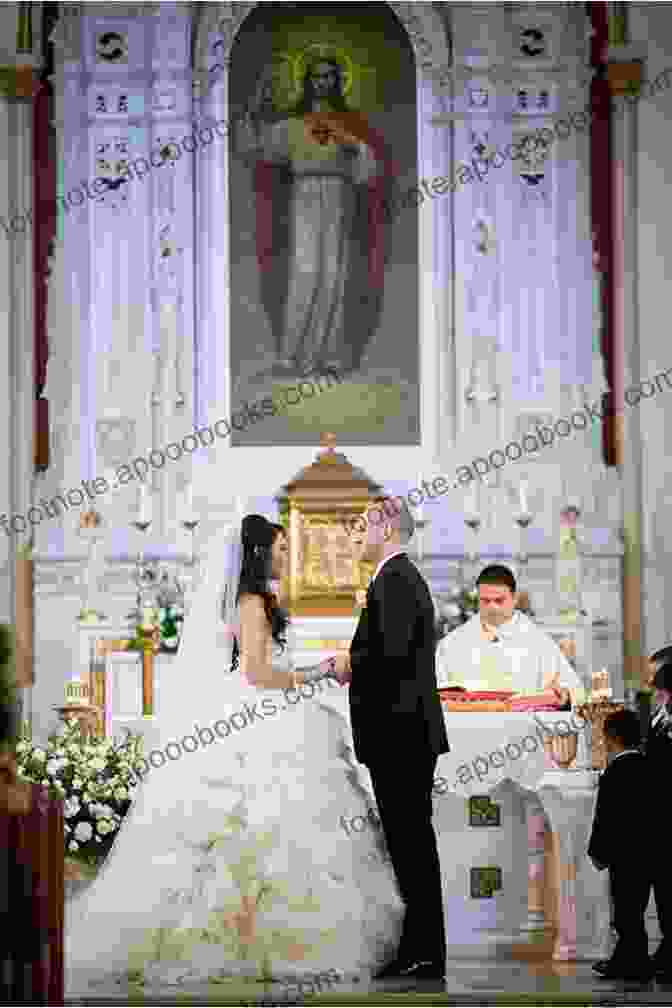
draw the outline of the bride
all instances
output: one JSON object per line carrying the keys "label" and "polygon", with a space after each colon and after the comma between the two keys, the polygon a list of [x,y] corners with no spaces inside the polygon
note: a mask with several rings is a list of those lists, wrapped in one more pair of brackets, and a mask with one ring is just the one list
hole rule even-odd
{"label": "bride", "polygon": [[65,954],[69,994],[110,977],[179,985],[208,980],[226,983],[228,978],[277,979],[334,970],[346,976],[377,970],[393,958],[401,927],[403,905],[379,830],[370,825],[359,833],[343,829],[343,819],[373,820],[374,799],[348,744],[348,721],[328,703],[340,689],[334,678],[343,675],[343,658],[331,658],[312,668],[293,669],[288,620],[269,588],[269,579],[283,576],[288,552],[285,530],[258,515],[247,515],[240,525],[215,529],[201,555],[206,558],[204,576],[189,608],[179,657],[162,671],[152,737],[145,733],[145,752],[153,743],[149,766],[111,852],[95,881],[66,903]]}

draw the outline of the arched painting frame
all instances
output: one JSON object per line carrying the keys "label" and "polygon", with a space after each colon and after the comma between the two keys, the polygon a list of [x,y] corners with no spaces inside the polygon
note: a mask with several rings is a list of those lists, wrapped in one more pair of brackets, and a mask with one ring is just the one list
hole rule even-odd
{"label": "arched painting frame", "polygon": [[[199,265],[197,322],[199,371],[196,396],[200,401],[199,419],[221,416],[239,407],[230,377],[231,345],[229,294],[231,272],[229,204],[229,130],[220,132],[226,132],[218,158],[201,159],[197,181],[199,213]],[[429,200],[420,195],[415,202],[427,204],[418,211],[418,335],[420,350],[419,436],[412,441],[379,441],[406,447],[420,444],[425,455],[438,456],[441,438],[451,437],[445,421],[448,379],[450,296],[449,200]],[[448,131],[431,126],[431,119],[445,110],[443,97],[449,82],[449,49],[445,25],[437,11],[429,4],[388,4],[408,34],[415,58],[417,126],[417,179],[403,181],[406,192],[413,181],[422,195],[422,182],[444,175],[450,160]],[[239,31],[256,4],[206,4],[195,37],[195,64],[202,83],[201,119],[204,125],[229,120],[231,49]],[[314,430],[307,443],[316,441]],[[352,443],[346,436],[341,442]]]}

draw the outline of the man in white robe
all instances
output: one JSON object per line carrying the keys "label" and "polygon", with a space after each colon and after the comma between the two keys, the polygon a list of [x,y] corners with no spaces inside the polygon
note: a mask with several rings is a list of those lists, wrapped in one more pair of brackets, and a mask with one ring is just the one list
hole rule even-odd
{"label": "man in white robe", "polygon": [[436,655],[437,679],[439,687],[462,686],[470,691],[511,690],[516,694],[531,693],[553,690],[559,693],[562,703],[569,699],[568,690],[575,691],[582,686],[578,675],[551,636],[536,626],[530,618],[515,609],[516,597],[516,583],[513,574],[506,567],[494,565],[484,569],[477,580],[479,595],[479,611],[467,623],[450,633],[440,643]]}

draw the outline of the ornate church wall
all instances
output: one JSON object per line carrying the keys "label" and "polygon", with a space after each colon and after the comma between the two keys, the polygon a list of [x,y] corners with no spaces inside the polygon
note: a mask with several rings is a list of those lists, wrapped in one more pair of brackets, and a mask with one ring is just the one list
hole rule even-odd
{"label": "ornate church wall", "polygon": [[[672,90],[663,84],[658,93],[637,103],[635,210],[636,242],[633,274],[637,283],[633,308],[636,320],[632,356],[639,361],[642,378],[668,371],[672,366],[672,345],[670,340],[668,298],[670,266],[672,262]],[[672,640],[672,528],[670,520],[672,493],[672,445],[669,432],[672,426],[672,388],[666,386],[663,379],[663,392],[652,396],[648,387],[638,410],[642,457],[641,490],[643,561],[643,613],[646,653],[651,653]],[[635,3],[627,5],[630,40],[645,46],[645,79],[653,80],[659,72],[672,65],[672,10],[666,5]]]}
{"label": "ornate church wall", "polygon": [[[383,414],[379,445],[338,435],[338,448],[393,492],[405,493],[422,479],[446,476],[452,491],[425,509],[432,521],[423,543],[429,575],[440,587],[461,577],[459,557],[473,546],[464,509],[481,511],[480,553],[511,555],[520,545],[515,517],[523,508],[522,479],[534,520],[525,544],[537,557],[527,570],[543,608],[551,608],[561,506],[579,500],[589,527],[587,576],[595,611],[618,620],[620,490],[601,464],[599,438],[577,430],[566,443],[542,449],[463,488],[457,481],[458,469],[598,399],[604,387],[599,357],[590,351],[599,320],[592,318],[586,136],[578,132],[557,140],[552,151],[526,136],[569,109],[581,109],[586,93],[586,25],[576,5],[479,6],[418,4],[391,4],[406,29],[416,60],[417,163],[415,185],[395,227],[417,235],[417,256],[404,267],[413,270],[419,293],[414,338],[419,344],[419,437],[398,445],[385,439]],[[118,467],[179,442],[197,426],[231,418],[239,406],[229,369],[233,343],[245,345],[244,296],[235,283],[229,205],[235,199],[227,129],[175,157],[175,145],[229,122],[235,111],[229,74],[235,35],[254,4],[144,5],[93,6],[65,5],[56,36],[56,121],[60,165],[60,227],[51,283],[48,397],[52,405],[52,464],[39,492],[46,500],[103,477],[110,488],[91,503],[105,517],[101,551],[115,559],[103,575],[119,615],[133,598],[129,567],[122,564],[143,542],[133,527],[140,503],[138,478],[113,489]],[[180,521],[190,503],[183,493],[195,464],[210,464],[221,482],[219,499],[193,502],[198,510],[229,509],[238,495],[253,497],[259,510],[274,513],[273,493],[311,459],[330,416],[317,397],[293,408],[306,413],[304,444],[285,442],[278,433],[233,448],[229,437],[202,452],[144,468],[153,501],[149,551],[184,559],[192,544]],[[86,551],[74,497],[64,520],[49,520],[38,529],[40,622],[44,628],[40,661],[47,661],[63,624],[75,620],[85,587],[80,566]],[[523,143],[525,157],[493,169],[488,179],[473,177],[452,195],[422,188],[447,178],[512,139]],[[67,675],[77,656],[62,642],[58,662]],[[42,701],[53,704],[51,684]]]}

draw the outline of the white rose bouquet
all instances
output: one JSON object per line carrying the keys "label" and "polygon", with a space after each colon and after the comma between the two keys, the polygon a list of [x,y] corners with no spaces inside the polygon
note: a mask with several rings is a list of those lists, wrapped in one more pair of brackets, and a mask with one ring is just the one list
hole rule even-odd
{"label": "white rose bouquet", "polygon": [[63,798],[65,825],[65,854],[86,869],[96,871],[105,859],[111,848],[122,821],[130,807],[137,784],[134,767],[142,756],[142,737],[127,733],[126,740],[118,747],[108,739],[83,737],[77,720],[71,718],[65,725],[64,734],[51,736],[45,746],[36,745],[26,737],[21,738],[16,747],[18,775],[26,780],[43,784],[51,797]]}

